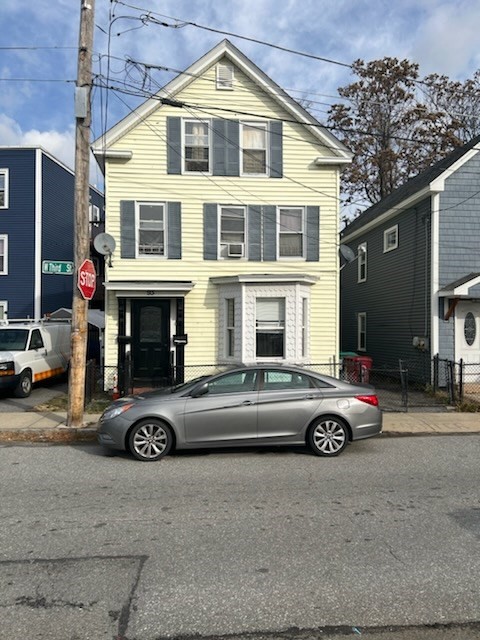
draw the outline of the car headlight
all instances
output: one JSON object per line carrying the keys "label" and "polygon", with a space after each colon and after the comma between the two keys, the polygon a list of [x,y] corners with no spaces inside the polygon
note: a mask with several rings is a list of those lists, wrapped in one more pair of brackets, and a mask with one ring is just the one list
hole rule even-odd
{"label": "car headlight", "polygon": [[132,403],[124,403],[120,405],[114,406],[107,408],[101,417],[101,421],[109,420],[114,418],[122,414],[130,409],[134,405],[133,401]]}
{"label": "car headlight", "polygon": [[12,361],[6,361],[8,362],[4,362],[0,363],[0,375],[11,375],[15,373],[15,369],[14,362]]}

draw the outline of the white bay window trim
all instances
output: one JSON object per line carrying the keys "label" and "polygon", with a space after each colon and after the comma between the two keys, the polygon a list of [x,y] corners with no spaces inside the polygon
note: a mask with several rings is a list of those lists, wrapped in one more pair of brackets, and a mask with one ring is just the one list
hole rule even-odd
{"label": "white bay window trim", "polygon": [[358,245],[357,254],[357,265],[358,263],[357,281],[359,283],[367,281],[367,243],[365,242]]}

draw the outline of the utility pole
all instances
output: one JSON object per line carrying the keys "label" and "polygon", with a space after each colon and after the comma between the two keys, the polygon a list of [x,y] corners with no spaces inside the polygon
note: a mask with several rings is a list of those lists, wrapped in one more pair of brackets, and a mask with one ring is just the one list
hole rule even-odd
{"label": "utility pole", "polygon": [[75,95],[75,108],[76,126],[75,149],[74,236],[74,263],[75,267],[73,287],[71,354],[69,377],[67,426],[72,427],[81,427],[83,423],[88,323],[88,302],[82,295],[77,285],[77,275],[81,266],[89,256],[89,166],[91,111],[92,59],[95,0],[81,0],[81,4],[77,80]]}

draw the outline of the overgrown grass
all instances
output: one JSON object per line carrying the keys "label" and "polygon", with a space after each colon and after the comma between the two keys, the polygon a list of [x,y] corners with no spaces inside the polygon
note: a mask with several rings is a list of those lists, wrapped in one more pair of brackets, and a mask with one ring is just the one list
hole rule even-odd
{"label": "overgrown grass", "polygon": [[[63,394],[53,398],[46,402],[36,406],[34,410],[42,412],[68,411],[68,395]],[[104,395],[95,397],[85,406],[85,413],[90,413],[94,414],[101,413],[105,410],[105,408],[111,404],[112,400],[110,397]]]}

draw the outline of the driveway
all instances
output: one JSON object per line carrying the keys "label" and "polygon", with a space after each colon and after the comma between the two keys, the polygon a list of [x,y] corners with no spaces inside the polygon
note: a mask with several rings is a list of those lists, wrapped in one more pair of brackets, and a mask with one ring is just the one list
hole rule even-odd
{"label": "driveway", "polygon": [[5,413],[30,411],[36,406],[49,401],[53,398],[67,393],[68,387],[68,382],[57,382],[46,385],[34,387],[31,394],[28,398],[16,398],[6,391],[0,391],[0,413]]}

